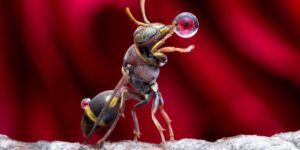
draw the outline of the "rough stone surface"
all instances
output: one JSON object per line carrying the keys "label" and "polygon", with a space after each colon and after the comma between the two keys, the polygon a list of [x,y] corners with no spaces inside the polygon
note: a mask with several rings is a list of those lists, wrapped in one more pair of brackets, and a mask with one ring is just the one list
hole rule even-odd
{"label": "rough stone surface", "polygon": [[[220,139],[214,142],[210,142],[202,140],[190,139],[183,139],[175,141],[171,141],[167,142],[167,149],[172,150],[300,150],[300,130],[295,132],[290,132],[277,134],[270,137],[251,135],[241,135],[233,137],[225,138]],[[29,143],[21,142],[13,140],[8,137],[4,135],[0,135],[0,150],[79,150],[93,150],[98,149],[91,145],[83,145],[79,143],[73,143],[58,141],[49,142],[47,141],[40,141],[33,143]],[[160,150],[161,148],[160,144],[155,144],[140,142],[136,142],[127,140],[129,141],[110,142],[106,142],[101,149],[106,150],[156,150]]]}

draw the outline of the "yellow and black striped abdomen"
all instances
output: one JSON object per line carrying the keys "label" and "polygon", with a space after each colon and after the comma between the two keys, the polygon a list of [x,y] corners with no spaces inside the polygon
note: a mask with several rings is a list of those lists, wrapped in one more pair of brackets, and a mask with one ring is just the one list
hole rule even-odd
{"label": "yellow and black striped abdomen", "polygon": [[[97,117],[102,110],[105,105],[110,97],[113,91],[111,90],[107,91],[105,91],[100,93],[97,95],[90,101],[88,106],[86,106],[84,114],[82,120],[81,124],[82,128],[84,134],[88,134],[92,128],[95,122]],[[109,106],[104,114],[97,127],[106,127],[110,126],[115,119],[119,111],[120,100],[119,97],[114,97],[111,102],[108,106]]]}

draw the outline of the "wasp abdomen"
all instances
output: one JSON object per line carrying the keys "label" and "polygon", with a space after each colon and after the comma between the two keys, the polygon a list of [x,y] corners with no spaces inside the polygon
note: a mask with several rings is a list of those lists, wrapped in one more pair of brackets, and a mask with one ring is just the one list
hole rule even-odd
{"label": "wasp abdomen", "polygon": [[[84,134],[88,134],[96,121],[97,117],[102,110],[110,97],[110,95],[114,92],[111,90],[107,91],[105,91],[100,93],[93,98],[85,108],[84,107],[85,112],[83,116],[81,126],[82,126],[82,130]],[[119,111],[119,97],[115,97],[117,98],[113,98],[106,111],[106,112],[99,122],[97,126],[98,128],[101,127],[106,127],[110,126],[115,119]]]}

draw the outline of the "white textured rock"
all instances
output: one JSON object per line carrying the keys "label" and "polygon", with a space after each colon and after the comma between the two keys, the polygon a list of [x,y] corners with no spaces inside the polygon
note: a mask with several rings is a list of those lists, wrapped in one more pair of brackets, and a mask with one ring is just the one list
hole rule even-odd
{"label": "white textured rock", "polygon": [[[273,136],[269,137],[252,135],[241,135],[233,137],[225,138],[220,139],[214,142],[210,142],[202,140],[190,139],[182,139],[180,140],[167,142],[167,149],[172,150],[300,150],[300,131],[295,132],[290,132],[277,134]],[[82,145],[79,143],[73,143],[57,141],[51,142],[44,141],[40,141],[33,143],[28,143],[16,141],[11,139],[4,135],[0,135],[0,150],[79,150],[92,150],[97,149],[91,145]],[[154,144],[141,142],[127,141],[122,141],[118,142],[108,142],[100,149],[115,150],[160,150],[161,148],[159,144]]]}

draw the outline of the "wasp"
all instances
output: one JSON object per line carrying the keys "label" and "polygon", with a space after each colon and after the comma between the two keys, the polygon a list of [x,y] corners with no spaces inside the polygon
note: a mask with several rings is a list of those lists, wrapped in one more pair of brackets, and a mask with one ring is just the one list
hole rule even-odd
{"label": "wasp", "polygon": [[85,143],[87,143],[89,139],[97,128],[105,127],[109,127],[108,131],[105,134],[96,144],[102,145],[114,129],[120,117],[124,115],[125,104],[126,100],[132,99],[138,101],[131,110],[134,127],[133,131],[134,135],[134,140],[138,140],[140,136],[140,130],[136,110],[148,104],[153,99],[151,114],[152,119],[161,137],[163,149],[166,149],[166,141],[163,132],[164,130],[155,115],[158,109],[168,126],[170,140],[174,140],[174,133],[171,124],[171,119],[164,109],[164,101],[157,84],[156,80],[159,75],[160,68],[166,64],[168,60],[165,53],[176,52],[190,52],[195,46],[191,45],[186,48],[168,47],[162,47],[163,44],[172,36],[174,32],[180,36],[186,38],[193,36],[197,32],[199,24],[197,19],[193,14],[186,12],[177,15],[172,24],[168,25],[160,23],[152,23],[147,19],[145,11],[145,0],[141,0],[140,4],[142,16],[144,21],[140,22],[134,18],[129,8],[126,6],[126,12],[131,21],[138,26],[133,35],[134,44],[131,45],[125,54],[121,70],[123,75],[114,89],[102,92],[97,95],[92,99],[86,98],[82,100],[81,105],[84,110],[84,113],[81,124],[83,133],[87,136]]}

